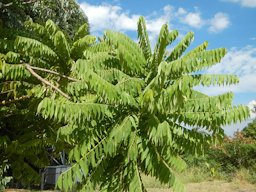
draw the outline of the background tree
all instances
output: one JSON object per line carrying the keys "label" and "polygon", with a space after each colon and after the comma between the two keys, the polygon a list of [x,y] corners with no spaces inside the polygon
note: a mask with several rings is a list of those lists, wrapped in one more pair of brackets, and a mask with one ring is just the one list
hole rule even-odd
{"label": "background tree", "polygon": [[[76,2],[76,0],[39,0],[35,2],[34,2],[32,7],[31,8],[29,13],[34,22],[36,22],[40,24],[44,24],[48,19],[50,19],[59,26],[60,29],[67,34],[72,37],[73,37],[75,33],[81,25],[85,24],[86,22],[88,25],[88,21],[87,17]],[[87,29],[89,33],[89,26]]]}
{"label": "background tree", "polygon": [[[45,86],[41,86],[40,83],[45,83],[48,87],[50,84],[50,89],[58,90],[56,83],[61,82],[65,85],[65,80],[60,76],[52,76],[52,73],[43,72],[41,77],[34,70],[58,69],[64,74],[69,74],[68,66],[73,62],[70,56],[66,55],[62,50],[62,46],[68,46],[68,42],[72,42],[72,40],[67,41],[66,37],[52,21],[46,23],[45,34],[52,32],[52,35],[41,36],[41,42],[48,42],[51,47],[43,46],[36,40],[25,37],[17,37],[16,44],[18,53],[10,52],[2,56],[0,64],[1,70],[1,87],[2,85],[0,108],[0,120],[1,118],[0,131],[1,135],[0,140],[1,144],[0,157],[2,163],[7,160],[10,165],[14,179],[21,181],[25,184],[39,183],[40,179],[38,173],[39,169],[49,164],[48,154],[46,148],[54,145],[56,149],[55,154],[63,150],[63,146],[61,142],[56,143],[57,132],[58,124],[44,119],[36,114],[37,105],[48,91]],[[80,36],[85,37],[82,43],[93,41],[94,38],[88,36],[87,23],[80,28],[75,38],[78,40]],[[25,26],[32,31],[38,31],[45,27],[28,21]],[[30,57],[18,55],[19,51],[25,51],[30,52]],[[75,41],[76,43],[72,48],[74,49],[78,47],[79,41]],[[49,78],[55,81],[55,85],[46,80]],[[83,49],[89,44],[84,44],[79,48]],[[15,62],[25,62],[20,65],[15,65]],[[30,63],[33,63],[35,68],[31,68]],[[27,66],[25,71],[23,66]],[[37,38],[40,39],[40,34]]]}
{"label": "background tree", "polygon": [[28,0],[21,1],[19,0],[2,0],[0,4],[0,21],[1,27],[8,28],[16,28],[16,29],[22,26],[24,21],[29,18],[29,15],[27,13],[31,6],[33,2],[34,1]]}
{"label": "background tree", "polygon": [[[29,63],[31,59],[39,65],[43,65],[43,62],[50,62],[50,60],[39,59],[41,50],[37,50],[37,58],[28,57],[25,55],[21,58],[12,51],[20,52],[20,49],[15,50],[14,46],[16,37],[18,35],[29,37],[33,36],[33,32],[32,28],[36,26],[30,26],[31,22],[27,22],[25,26],[23,24],[24,21],[31,18],[43,24],[49,17],[62,24],[64,32],[59,35],[65,36],[63,33],[68,34],[73,37],[67,40],[72,44],[75,30],[78,30],[80,24],[85,24],[75,37],[79,40],[79,34],[83,36],[87,35],[89,30],[87,18],[76,3],[72,0],[65,1],[61,0],[53,2],[51,1],[22,1],[18,0],[14,1],[3,0],[0,5],[0,46],[1,50],[0,57],[0,126],[0,162],[7,162],[10,166],[13,177],[15,181],[22,182],[24,186],[35,183],[39,183],[39,168],[49,165],[48,155],[46,148],[55,144],[56,136],[56,130],[53,130],[60,125],[44,119],[36,114],[36,110],[37,106],[40,101],[40,97],[34,97],[33,92],[37,87],[38,81],[28,76],[29,73],[22,74],[25,71],[20,68],[18,70],[12,69],[12,64],[21,60]],[[52,36],[53,29],[58,30],[60,28],[51,22],[48,22],[49,32]],[[49,42],[49,34],[44,37],[38,36],[34,38]],[[55,150],[54,156],[63,149],[59,143]],[[66,54],[59,51],[56,55],[61,58]],[[18,71],[18,76],[12,76]],[[10,65],[5,65],[7,60]],[[11,75],[9,78],[7,74]]]}
{"label": "background tree", "polygon": [[256,139],[256,119],[255,119],[250,123],[241,131],[244,136],[247,137],[254,139]]}
{"label": "background tree", "polygon": [[27,36],[30,32],[24,27],[23,23],[30,18],[38,23],[43,24],[49,19],[53,20],[62,29],[64,33],[72,37],[79,27],[85,23],[88,25],[87,29],[89,33],[88,19],[75,0],[18,0],[4,0],[0,2],[0,45],[1,53],[6,53],[9,51],[13,50],[13,42],[17,35],[23,35]]}
{"label": "background tree", "polygon": [[[182,191],[182,186],[176,176],[176,172],[184,169],[185,164],[179,154],[202,154],[208,146],[225,136],[221,126],[246,119],[249,114],[248,108],[241,106],[232,106],[233,93],[211,97],[194,90],[194,86],[200,85],[204,86],[234,84],[238,82],[238,78],[232,75],[198,74],[201,70],[210,67],[219,62],[226,52],[223,48],[207,50],[207,41],[188,52],[184,52],[193,40],[193,33],[189,33],[175,47],[170,54],[166,52],[166,47],[172,43],[178,36],[178,31],[169,31],[167,24],[162,26],[159,36],[158,41],[153,52],[151,50],[144,19],[140,18],[138,25],[138,45],[128,37],[120,33],[107,31],[99,42],[93,37],[87,35],[85,26],[81,27],[71,43],[52,21],[48,21],[44,26],[30,22],[26,24],[35,34],[36,39],[24,37],[18,37],[15,42],[17,49],[14,53],[8,53],[2,66],[2,75],[6,80],[31,81],[32,85],[26,88],[23,83],[23,89],[41,100],[37,109],[43,118],[50,120],[61,126],[57,128],[57,141],[65,141],[69,155],[69,161],[73,166],[58,179],[58,188],[65,191],[78,190],[87,191],[92,190],[99,186],[102,191],[146,191],[141,178],[141,173],[153,176],[162,182],[174,186],[175,190]],[[202,131],[192,130],[188,127],[198,127],[202,130],[206,130],[209,135]]]}

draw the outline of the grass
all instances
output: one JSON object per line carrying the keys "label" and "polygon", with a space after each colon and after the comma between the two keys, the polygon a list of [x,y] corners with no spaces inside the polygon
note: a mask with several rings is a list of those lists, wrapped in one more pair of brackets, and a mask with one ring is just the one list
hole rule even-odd
{"label": "grass", "polygon": [[[256,190],[255,177],[256,179],[256,173],[252,173],[245,169],[238,170],[234,173],[232,178],[225,176],[227,175],[222,175],[216,171],[212,169],[206,170],[208,169],[204,169],[197,167],[191,167],[184,172],[178,175],[185,185],[186,191],[189,192],[220,192],[218,191],[225,192],[255,192]],[[142,175],[142,178],[146,188],[147,188],[148,192],[164,192],[173,191],[166,185],[162,184],[157,180],[152,177],[148,176]],[[10,190],[7,192],[31,192],[28,190]],[[54,192],[52,191],[46,191],[49,192]]]}
{"label": "grass", "polygon": [[[231,181],[233,182],[219,181],[216,180],[212,181],[208,181],[197,183],[188,183],[185,185],[186,189],[187,192],[255,192],[256,190],[256,185],[250,184],[248,182],[242,181]],[[157,181],[156,181],[152,178],[147,176],[143,176],[143,179],[145,182],[147,189],[148,192],[169,192],[173,191],[169,189],[166,185],[161,185],[161,183]],[[8,192],[32,192],[28,190],[8,190],[10,191],[5,191]],[[52,191],[44,191],[47,192],[54,192]]]}
{"label": "grass", "polygon": [[[256,190],[256,185],[251,184],[244,180],[238,180],[238,178],[230,182],[217,180],[194,182],[194,181],[198,181],[202,179],[198,179],[194,178],[193,182],[189,182],[185,183],[185,187],[187,192],[238,192],[255,192]],[[160,182],[149,176],[142,176],[144,182],[148,192],[170,192],[173,191],[167,187],[169,186],[161,184]],[[192,177],[188,176],[187,181]]]}
{"label": "grass", "polygon": [[[207,181],[209,182],[194,183],[190,183],[186,184],[186,191],[189,192],[232,192],[255,192],[256,190],[256,186],[248,183],[238,182],[240,183],[234,182],[230,182],[230,183],[223,181]],[[148,192],[166,192],[173,191],[167,188],[148,188]]]}
{"label": "grass", "polygon": [[[186,171],[179,175],[179,178],[184,182],[185,186],[187,192],[245,192],[256,192],[256,184],[254,183],[256,175],[256,173],[249,172],[248,170],[244,169],[237,170],[234,174],[232,178],[226,176],[228,175],[223,175],[212,169],[208,170],[196,167],[193,167],[186,170]],[[169,189],[168,190],[168,186],[163,184],[151,177],[143,175],[142,178],[144,182],[145,186],[149,192],[162,192],[173,191]]]}

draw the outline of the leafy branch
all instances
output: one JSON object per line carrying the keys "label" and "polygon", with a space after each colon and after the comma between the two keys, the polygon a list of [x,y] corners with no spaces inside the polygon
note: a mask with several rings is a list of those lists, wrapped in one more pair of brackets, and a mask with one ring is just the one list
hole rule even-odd
{"label": "leafy branch", "polygon": [[71,81],[77,82],[80,80],[64,75],[59,73],[48,69],[37,67],[32,66],[28,64],[31,69],[45,72],[59,76],[63,78],[65,78]]}
{"label": "leafy branch", "polygon": [[70,99],[70,96],[69,96],[57,87],[49,82],[49,81],[46,80],[39,75],[32,69],[30,65],[26,64],[25,63],[25,68],[36,78],[43,83],[47,85],[58,92],[63,96],[68,99]]}

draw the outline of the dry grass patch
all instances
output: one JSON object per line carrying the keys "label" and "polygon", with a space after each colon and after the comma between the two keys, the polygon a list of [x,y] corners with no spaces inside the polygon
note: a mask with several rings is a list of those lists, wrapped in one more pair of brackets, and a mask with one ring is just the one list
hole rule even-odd
{"label": "dry grass patch", "polygon": [[[255,192],[256,190],[256,185],[254,185],[244,182],[232,182],[230,183],[222,181],[208,181],[210,182],[192,183],[186,184],[186,191],[189,192]],[[171,190],[165,187],[166,188],[147,188],[148,192],[169,192],[173,190]]]}

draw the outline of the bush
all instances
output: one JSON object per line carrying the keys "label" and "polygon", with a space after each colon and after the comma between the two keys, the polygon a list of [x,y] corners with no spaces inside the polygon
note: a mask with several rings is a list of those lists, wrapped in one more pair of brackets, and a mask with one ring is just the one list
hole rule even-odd
{"label": "bush", "polygon": [[197,170],[194,168],[199,168],[202,173],[208,173],[208,179],[224,179],[230,181],[237,178],[245,180],[251,183],[256,183],[256,141],[252,138],[246,137],[240,132],[236,132],[233,138],[226,137],[223,142],[224,143],[214,146],[212,146],[210,150],[206,152],[205,156],[194,157],[196,156],[188,156],[185,158],[187,163],[191,170]]}
{"label": "bush", "polygon": [[212,147],[210,151],[208,153],[209,158],[214,160],[222,164],[222,168],[227,171],[230,169],[232,169],[229,171],[233,171],[233,169],[238,169],[245,168],[247,169],[256,168],[256,143],[253,139],[245,137],[242,133],[238,132],[236,132],[233,138],[225,138],[225,139],[222,145],[219,145],[215,147]]}
{"label": "bush", "polygon": [[7,164],[3,164],[1,165],[0,166],[0,191],[4,191],[5,188],[8,183],[10,182],[12,178],[10,177],[8,177],[4,176],[4,174],[7,170],[9,167]]}

